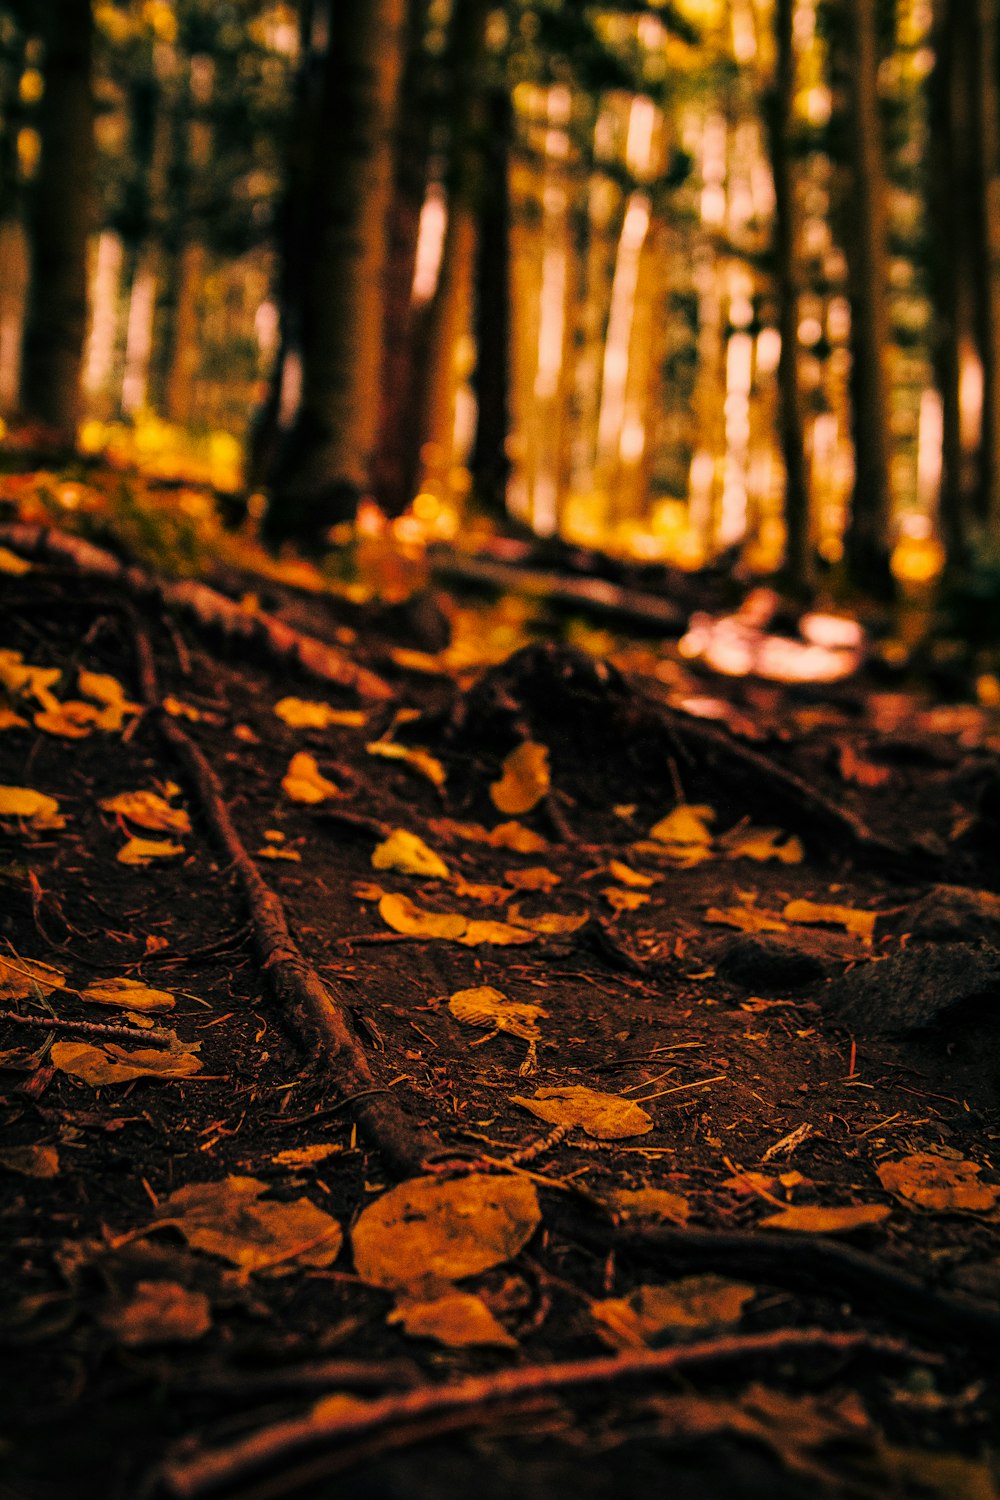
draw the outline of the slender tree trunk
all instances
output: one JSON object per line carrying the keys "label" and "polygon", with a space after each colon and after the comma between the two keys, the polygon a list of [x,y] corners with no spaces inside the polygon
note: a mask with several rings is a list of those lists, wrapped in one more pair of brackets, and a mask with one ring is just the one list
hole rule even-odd
{"label": "slender tree trunk", "polygon": [[474,491],[478,505],[497,520],[506,518],[506,491],[510,465],[506,449],[510,418],[510,336],[511,275],[510,256],[511,213],[509,175],[509,159],[514,126],[512,101],[506,88],[491,88],[486,103],[486,122],[476,259],[475,300],[477,431],[471,463]]}
{"label": "slender tree trunk", "polygon": [[205,274],[206,248],[200,241],[192,239],[181,247],[174,266],[177,281],[172,312],[171,338],[164,387],[164,414],[170,421],[184,425],[190,424],[194,408],[194,388],[200,353],[198,338],[200,297]]}
{"label": "slender tree trunk", "polygon": [[775,25],[777,55],[774,85],[767,106],[771,164],[775,193],[773,249],[781,347],[778,371],[780,437],[786,477],[784,509],[786,531],[785,572],[790,583],[798,590],[808,591],[813,581],[813,558],[810,516],[810,496],[805,452],[803,404],[799,376],[799,289],[797,267],[798,222],[792,154],[792,112],[796,80],[796,62],[793,31],[794,0],[776,0]]}
{"label": "slender tree trunk", "polygon": [[980,514],[991,541],[1000,543],[1000,81],[997,70],[1000,65],[1000,9],[996,0],[967,0],[974,15],[973,91],[976,149],[979,247],[977,256],[979,289],[978,310],[980,355],[983,369],[983,391]]}
{"label": "slender tree trunk", "polygon": [[886,587],[891,515],[890,464],[890,387],[887,364],[890,335],[886,219],[886,188],[877,79],[879,61],[876,22],[876,0],[847,0],[851,105],[848,115],[850,163],[847,249],[852,319],[852,394],[856,471],[853,501],[846,543],[849,570],[857,583],[878,588]]}
{"label": "slender tree trunk", "polygon": [[81,412],[81,369],[87,326],[87,243],[94,211],[95,165],[91,71],[93,28],[90,0],[49,0],[41,9],[45,44],[45,91],[40,110],[41,162],[33,193],[31,221],[31,291],[24,351],[22,405],[25,416],[45,424],[66,446],[74,446]]}
{"label": "slender tree trunk", "polygon": [[[283,435],[270,476],[273,500],[267,523],[272,534],[317,535],[350,513],[368,485],[378,426],[387,216],[391,189],[392,141],[398,87],[403,0],[316,0],[304,63],[315,86],[306,90],[295,150],[309,154],[295,175],[293,191],[305,194],[305,202],[295,206],[290,227],[297,240],[285,249],[294,260],[305,250],[296,286],[286,273],[284,316],[291,322],[286,334],[284,380],[292,357],[298,359],[302,384],[293,423]],[[298,240],[299,224],[305,226],[305,243]]]}

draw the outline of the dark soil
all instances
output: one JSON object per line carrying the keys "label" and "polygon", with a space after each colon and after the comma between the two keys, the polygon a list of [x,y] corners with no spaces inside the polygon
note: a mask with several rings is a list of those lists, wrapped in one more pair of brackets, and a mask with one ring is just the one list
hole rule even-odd
{"label": "dark soil", "polygon": [[[947,709],[861,681],[827,695],[746,681],[695,680],[676,657],[623,641],[614,667],[562,646],[535,646],[482,676],[412,671],[392,648],[434,646],[437,626],[381,613],[371,633],[354,610],[352,654],[391,677],[397,696],[359,728],[290,729],[272,711],[283,695],[357,705],[277,666],[232,659],[185,627],[148,618],[162,688],[200,715],[179,722],[211,761],[246,849],[282,847],[300,860],[258,859],[307,960],[345,1003],[377,1080],[448,1147],[455,1170],[524,1152],[551,1131],[509,1099],[574,1083],[647,1102],[654,1130],[640,1138],[595,1142],[577,1130],[527,1161],[542,1189],[543,1227],[515,1260],[470,1282],[518,1344],[515,1350],[448,1348],[386,1324],[392,1298],[355,1277],[348,1242],[333,1268],[287,1267],[242,1278],[165,1227],[142,1236],[173,1189],[234,1174],[264,1179],[280,1201],[305,1195],[346,1227],[391,1178],[356,1126],[335,1069],[289,1028],[257,963],[245,906],[152,712],[75,740],[16,726],[0,733],[0,781],[58,797],[66,828],[38,833],[16,817],[0,821],[3,953],[57,966],[78,991],[96,977],[126,976],[175,993],[176,1009],[156,1020],[201,1045],[202,1074],[95,1089],[49,1066],[46,1032],[0,1022],[3,1147],[57,1146],[61,1170],[48,1181],[1,1170],[4,1500],[126,1500],[159,1493],[158,1468],[185,1437],[209,1449],[298,1413],[353,1380],[309,1376],[319,1361],[367,1362],[372,1395],[404,1385],[605,1354],[590,1303],[675,1276],[670,1259],[614,1247],[617,1226],[600,1201],[617,1188],[664,1187],[688,1200],[690,1230],[749,1233],[783,1203],[820,1208],[882,1203],[890,1216],[839,1241],[920,1282],[907,1308],[795,1274],[804,1235],[786,1232],[737,1327],[697,1329],[698,1338],[804,1327],[867,1331],[905,1344],[897,1355],[794,1353],[481,1413],[472,1430],[394,1433],[319,1454],[311,1474],[283,1466],[221,1494],[441,1500],[534,1493],[604,1499],[628,1488],[685,1497],[803,1497],[809,1494],[996,1497],[987,1463],[995,1430],[994,1343],[921,1310],[943,1294],[968,1298],[999,1319],[998,1211],[924,1211],[883,1188],[878,1165],[919,1151],[976,1164],[996,1184],[999,945],[995,827],[1000,727],[983,709]],[[75,668],[113,674],[136,696],[135,619],[124,599],[65,572],[41,570],[5,583],[3,648],[63,673],[56,696],[76,697]],[[717,835],[751,819],[802,839],[802,863],[716,857],[690,867],[633,847],[681,798],[715,808]],[[511,948],[404,937],[382,922],[371,885],[476,918],[587,913],[585,927]],[[504,756],[525,736],[550,747],[553,792],[521,820],[546,840],[545,852],[523,855],[464,840],[438,821],[501,822],[488,794]],[[124,830],[101,799],[180,782],[193,825],[183,856],[134,870],[116,861]],[[188,1342],[123,1343],[113,1316],[138,1285],[161,1278],[204,1291],[212,1306],[211,1329]],[[522,1077],[525,1041],[469,1031],[448,1012],[448,996],[479,984],[546,1008],[536,1072]],[[505,888],[493,906],[442,882],[371,869],[381,825],[419,833],[469,885]],[[880,913],[870,945],[829,923],[745,934],[706,915],[751,906],[776,914],[795,899]],[[290,757],[307,749],[344,795],[314,808],[289,801],[280,788]],[[440,790],[410,765],[367,755],[365,744],[388,733],[439,758],[448,776]],[[68,990],[3,1004],[26,1015],[119,1022]],[[604,895],[611,858],[653,875],[648,901],[617,914]],[[878,847],[864,848],[781,776],[787,772],[872,829]],[[711,1421],[705,1411],[749,1411],[760,1388],[795,1405],[768,1426]],[[677,704],[709,692],[741,732],[715,725],[724,753]],[[339,1150],[311,1167],[277,1165],[279,1151],[327,1142]],[[543,865],[560,879],[548,893],[512,889],[510,874]],[[307,622],[296,623],[334,641],[345,631],[328,605]],[[706,1271],[721,1268],[706,1239]]]}

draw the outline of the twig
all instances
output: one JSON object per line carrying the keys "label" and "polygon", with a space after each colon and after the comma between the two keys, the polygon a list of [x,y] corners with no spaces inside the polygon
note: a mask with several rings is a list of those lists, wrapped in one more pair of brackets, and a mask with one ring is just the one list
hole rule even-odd
{"label": "twig", "polygon": [[424,1160],[442,1148],[436,1134],[414,1123],[393,1095],[382,1092],[356,1034],[346,1002],[338,998],[303,955],[290,932],[281,901],[264,880],[240,838],[224,799],[221,782],[206,757],[180,724],[159,710],[159,693],[153,648],[146,627],[136,618],[132,620],[141,697],[154,714],[159,733],[183,767],[196,794],[206,825],[231,864],[249,910],[258,958],[275,997],[296,1031],[321,1063],[332,1086],[343,1094],[365,1096],[357,1101],[358,1124],[392,1170],[411,1175]]}
{"label": "twig", "polygon": [[157,1046],[171,1047],[176,1043],[176,1037],[172,1032],[155,1026],[148,1029],[105,1023],[99,1023],[61,1018],[25,1016],[12,1011],[0,1011],[0,1021],[52,1031],[62,1031],[87,1035],[107,1037],[119,1041],[126,1039],[152,1043]]}
{"label": "twig", "polygon": [[297,1455],[374,1434],[410,1428],[409,1441],[422,1440],[427,1427],[448,1413],[466,1413],[465,1426],[481,1421],[484,1408],[550,1393],[660,1379],[677,1371],[804,1352],[825,1352],[842,1357],[865,1353],[899,1359],[924,1358],[899,1341],[858,1333],[838,1333],[813,1327],[715,1339],[667,1349],[634,1351],[596,1359],[540,1364],[385,1397],[356,1409],[282,1421],[221,1448],[202,1450],[184,1444],[163,1465],[157,1477],[177,1500],[196,1500],[279,1464],[283,1467]]}

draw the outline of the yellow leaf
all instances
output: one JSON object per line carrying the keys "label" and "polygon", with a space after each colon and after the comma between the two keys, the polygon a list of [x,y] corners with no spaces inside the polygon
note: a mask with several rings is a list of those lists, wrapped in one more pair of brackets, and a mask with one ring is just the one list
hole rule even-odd
{"label": "yellow leaf", "polygon": [[387,894],[380,900],[379,911],[382,918],[389,927],[396,931],[412,936],[457,940],[466,930],[468,923],[465,917],[457,913],[440,913],[427,911],[418,907],[405,895]]}
{"label": "yellow leaf", "polygon": [[271,1158],[273,1164],[294,1168],[314,1165],[344,1150],[343,1146],[337,1143],[320,1143],[314,1145],[289,1149],[279,1152]]}
{"label": "yellow leaf", "polygon": [[281,784],[288,797],[294,801],[307,804],[316,804],[339,794],[339,790],[335,784],[321,775],[314,757],[306,752],[300,752],[293,756]]}
{"label": "yellow leaf", "polygon": [[532,1098],[511,1095],[511,1101],[551,1124],[582,1128],[592,1138],[605,1140],[620,1139],[646,1134],[653,1129],[652,1119],[639,1105],[630,1100],[577,1085],[542,1089]]}
{"label": "yellow leaf", "polygon": [[112,1042],[100,1048],[86,1042],[54,1042],[49,1054],[51,1063],[57,1070],[78,1078],[94,1087],[125,1083],[144,1077],[169,1079],[192,1076],[202,1071],[202,1064],[192,1052],[150,1048],[129,1051]]}
{"label": "yellow leaf", "polygon": [[805,851],[798,836],[788,836],[780,829],[747,827],[738,832],[734,831],[720,839],[720,846],[730,859],[747,858],[760,862],[775,860],[787,864],[802,863]]}
{"label": "yellow leaf", "polygon": [[535,934],[522,926],[515,926],[498,921],[469,919],[464,931],[456,940],[464,946],[476,946],[481,944],[502,945],[523,945],[534,940]]}
{"label": "yellow leaf", "polygon": [[9,707],[0,706],[0,731],[18,727],[30,727],[28,721]]}
{"label": "yellow leaf", "polygon": [[701,862],[711,857],[712,847],[712,835],[708,825],[715,817],[714,810],[710,806],[680,804],[650,830],[649,837],[661,845],[669,856],[683,864],[690,865]]}
{"label": "yellow leaf", "polygon": [[565,935],[573,933],[583,927],[589,919],[587,914],[544,913],[533,917],[523,916],[517,906],[511,906],[507,914],[509,919],[520,927],[542,935]]}
{"label": "yellow leaf", "polygon": [[81,993],[82,999],[93,1003],[132,1010],[144,1013],[166,1012],[174,1008],[175,999],[172,993],[148,987],[140,981],[123,977],[92,982]]}
{"label": "yellow leaf", "polygon": [[500,991],[490,986],[481,986],[455,992],[449,999],[448,1010],[461,1023],[484,1029],[491,1029],[508,1033],[530,1042],[536,1042],[542,1039],[536,1023],[539,1017],[547,1017],[549,1013],[542,1007],[527,1003],[511,1001]]}
{"label": "yellow leaf", "polygon": [[443,818],[430,820],[430,827],[442,837],[457,837],[469,842],[479,843],[521,854],[535,854],[545,852],[549,846],[543,837],[516,821],[504,822],[489,830],[480,825],[462,823]]}
{"label": "yellow leaf", "polygon": [[301,862],[301,855],[296,849],[276,847],[272,844],[264,846],[256,851],[255,857],[273,860],[281,860],[289,862]]}
{"label": "yellow leaf", "polygon": [[77,739],[89,736],[97,723],[100,716],[99,711],[92,705],[81,701],[71,700],[61,704],[56,704],[53,708],[41,710],[34,714],[33,721],[38,729],[58,737]]}
{"label": "yellow leaf", "polygon": [[605,1196],[615,1210],[627,1218],[635,1218],[643,1220],[658,1220],[667,1219],[678,1222],[686,1222],[689,1216],[689,1203],[683,1196],[664,1190],[653,1188],[629,1189],[619,1188],[608,1191]]}
{"label": "yellow leaf", "polygon": [[139,790],[119,794],[111,798],[103,799],[99,804],[102,810],[119,815],[140,827],[155,832],[187,833],[191,831],[190,819],[185,809],[171,806],[163,797],[152,791]]}
{"label": "yellow leaf", "polygon": [[173,1342],[192,1342],[202,1337],[212,1325],[210,1301],[203,1292],[186,1288],[180,1283],[167,1280],[139,1280],[127,1301],[114,1304],[100,1316],[100,1323],[126,1347]]}
{"label": "yellow leaf", "polygon": [[448,866],[418,836],[402,828],[394,828],[387,839],[377,846],[371,857],[372,868],[383,870],[389,869],[426,878],[449,879]]}
{"label": "yellow leaf", "polygon": [[54,990],[65,986],[65,977],[62,972],[43,963],[19,957],[0,955],[0,998],[5,1001],[49,994]]}
{"label": "yellow leaf", "polygon": [[401,761],[409,765],[430,780],[436,786],[443,786],[446,779],[446,775],[443,765],[424,749],[402,745],[395,742],[381,740],[369,743],[366,747],[368,753],[382,758]]}
{"label": "yellow leaf", "polygon": [[616,887],[604,887],[601,892],[603,896],[616,912],[636,909],[650,901],[648,893],[632,890],[621,889]]}
{"label": "yellow leaf", "polygon": [[142,711],[142,705],[127,701],[122,684],[111,675],[79,670],[78,675],[78,690],[85,696],[116,710],[120,718],[126,713],[138,713]]}
{"label": "yellow leaf", "polygon": [[517,1341],[498,1321],[480,1297],[468,1292],[450,1290],[429,1300],[410,1298],[402,1298],[387,1318],[388,1324],[399,1324],[408,1336],[429,1338],[448,1347],[490,1346],[516,1349]]}
{"label": "yellow leaf", "polygon": [[474,1275],[510,1260],[528,1242],[541,1220],[535,1186],[524,1176],[474,1174],[447,1180],[435,1176],[413,1179],[391,1189],[363,1210],[352,1232],[355,1267],[360,1278],[373,1285],[389,1288],[419,1287],[431,1278],[453,1281]]}
{"label": "yellow leaf", "polygon": [[890,1215],[891,1209],[882,1205],[864,1204],[838,1208],[825,1208],[817,1206],[789,1206],[781,1211],[762,1220],[760,1226],[797,1232],[824,1234],[846,1233],[856,1229],[881,1222]]}
{"label": "yellow leaf", "polygon": [[509,900],[513,892],[507,887],[481,882],[469,882],[459,872],[453,876],[453,888],[456,895],[468,898],[487,905],[499,905]]}
{"label": "yellow leaf", "polygon": [[668,1285],[642,1285],[623,1299],[609,1299],[591,1303],[591,1311],[602,1335],[614,1348],[645,1347],[668,1330],[704,1329],[739,1322],[744,1305],[757,1294],[752,1286],[708,1273],[684,1278]]}
{"label": "yellow leaf", "polygon": [[172,717],[185,719],[190,722],[199,722],[203,716],[198,710],[172,695],[168,695],[162,699],[162,707],[165,712]]}
{"label": "yellow leaf", "polygon": [[497,809],[504,813],[516,815],[531,811],[548,792],[551,782],[548,760],[549,752],[546,746],[532,741],[525,741],[508,754],[503,761],[501,779],[490,786],[490,796]]}
{"label": "yellow leaf", "polygon": [[21,1175],[40,1180],[48,1180],[56,1177],[59,1173],[60,1167],[57,1149],[53,1146],[25,1145],[27,1146],[12,1146],[0,1149],[0,1168]]}
{"label": "yellow leaf", "polygon": [[0,817],[15,817],[26,820],[35,830],[58,829],[65,826],[65,820],[59,813],[59,805],[56,799],[29,788],[0,786]]}
{"label": "yellow leaf", "polygon": [[824,924],[841,926],[868,944],[872,941],[876,924],[880,913],[861,910],[830,904],[819,904],[802,899],[790,901],[783,909],[782,916],[790,922],[805,924]]}
{"label": "yellow leaf", "polygon": [[22,576],[32,570],[32,564],[4,546],[0,546],[0,573],[11,576]]}
{"label": "yellow leaf", "polygon": [[338,709],[324,702],[309,701],[294,697],[285,697],[275,705],[274,713],[292,728],[313,728],[322,729],[333,726],[346,727],[364,727],[367,716],[363,711]]}
{"label": "yellow leaf", "polygon": [[982,1168],[977,1164],[966,1160],[953,1161],[930,1153],[913,1153],[898,1160],[880,1163],[878,1174],[884,1189],[921,1208],[934,1211],[983,1213],[992,1210],[1000,1197],[1000,1187],[976,1181]]}
{"label": "yellow leaf", "polygon": [[133,836],[117,853],[117,861],[127,865],[146,866],[154,860],[162,858],[171,858],[185,853],[184,846],[167,841],[142,839]]}
{"label": "yellow leaf", "polygon": [[620,860],[613,859],[608,862],[608,872],[623,886],[637,888],[647,888],[653,886],[656,882],[655,877],[636,871]]}
{"label": "yellow leaf", "polygon": [[58,681],[61,675],[60,668],[46,668],[24,664],[21,652],[0,649],[0,683],[11,693],[17,695],[32,696],[45,707],[58,707],[57,702],[50,690]]}
{"label": "yellow leaf", "polygon": [[303,1196],[291,1202],[261,1201],[269,1185],[252,1177],[230,1176],[221,1181],[188,1185],[177,1190],[164,1202],[158,1221],[173,1223],[191,1247],[217,1256],[249,1272],[292,1262],[317,1267],[329,1266],[338,1256],[343,1238],[339,1223]]}
{"label": "yellow leaf", "polygon": [[760,910],[753,906],[741,906],[726,908],[711,907],[706,910],[705,920],[712,923],[731,926],[746,932],[771,931],[788,931],[788,925],[777,914]]}
{"label": "yellow leaf", "polygon": [[543,866],[508,871],[504,878],[508,885],[517,890],[549,892],[561,882],[561,877]]}

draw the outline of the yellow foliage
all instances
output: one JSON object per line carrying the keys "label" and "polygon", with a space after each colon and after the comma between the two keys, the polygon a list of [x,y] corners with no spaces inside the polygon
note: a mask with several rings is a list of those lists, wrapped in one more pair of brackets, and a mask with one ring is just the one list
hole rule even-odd
{"label": "yellow foliage", "polygon": [[516,815],[530,811],[549,791],[551,779],[548,761],[549,753],[547,747],[536,742],[525,741],[506,756],[503,762],[501,779],[490,786],[490,797],[500,812]]}
{"label": "yellow foliage", "polygon": [[604,1140],[622,1139],[645,1134],[653,1129],[652,1119],[638,1104],[622,1097],[593,1090],[582,1085],[540,1089],[533,1098],[511,1095],[511,1101],[551,1124],[582,1128],[592,1138]]}
{"label": "yellow foliage", "polygon": [[306,752],[300,752],[293,756],[281,784],[287,796],[294,801],[307,804],[316,804],[339,795],[339,788],[320,773],[315,757]]}

